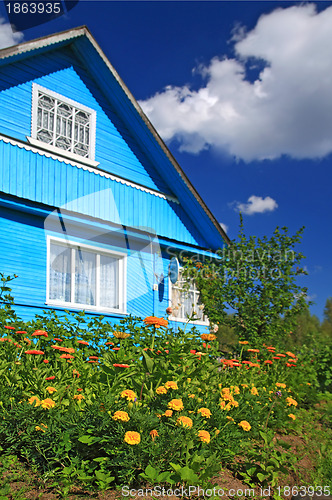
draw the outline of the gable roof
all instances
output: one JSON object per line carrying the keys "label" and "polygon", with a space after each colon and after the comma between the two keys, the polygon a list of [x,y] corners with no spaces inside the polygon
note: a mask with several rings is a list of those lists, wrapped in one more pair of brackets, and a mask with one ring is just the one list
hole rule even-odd
{"label": "gable roof", "polygon": [[[154,164],[164,178],[171,183],[172,190],[176,195],[181,203],[192,216],[194,221],[200,216],[205,221],[205,228],[204,235],[211,247],[215,249],[221,246],[222,240],[228,244],[230,240],[225,232],[200,196],[139,105],[86,26],[82,26],[43,37],[0,50],[0,65],[8,64],[27,57],[65,46],[71,45],[75,53],[86,65],[107,96],[111,87],[113,91],[112,95],[115,100],[121,115],[126,121],[127,127],[134,119],[141,133],[141,143],[154,159]],[[98,58],[88,57],[91,50],[98,54]],[[180,188],[184,184],[186,188],[185,192]],[[156,161],[157,157],[163,161]],[[127,99],[122,99],[124,94]],[[178,181],[179,176],[182,182]]]}

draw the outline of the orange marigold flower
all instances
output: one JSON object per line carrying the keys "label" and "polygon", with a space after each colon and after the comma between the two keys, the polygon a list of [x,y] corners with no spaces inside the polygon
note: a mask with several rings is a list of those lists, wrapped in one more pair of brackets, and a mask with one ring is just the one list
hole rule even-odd
{"label": "orange marigold flower", "polygon": [[112,342],[106,342],[105,345],[114,345],[114,343]]}
{"label": "orange marigold flower", "polygon": [[211,334],[206,333],[201,335],[201,339],[204,341],[212,341],[216,339],[216,335],[212,334]]}
{"label": "orange marigold flower", "polygon": [[212,414],[211,415],[211,411],[207,408],[201,408],[197,410],[197,413],[200,413],[203,417],[210,418]]}
{"label": "orange marigold flower", "polygon": [[97,363],[98,365],[99,361],[97,360],[91,359],[93,360],[89,360],[86,362],[91,363]]}
{"label": "orange marigold flower", "polygon": [[288,417],[289,417],[293,420],[297,419],[295,418],[297,417],[293,414],[289,414]]}
{"label": "orange marigold flower", "polygon": [[72,359],[75,357],[70,354],[63,354],[59,357],[65,359]]}
{"label": "orange marigold flower", "polygon": [[279,383],[279,382],[275,384],[277,387],[285,389],[286,388],[286,384],[284,383]]}
{"label": "orange marigold flower", "polygon": [[89,360],[90,359],[98,360],[100,358],[97,356],[89,356]]}
{"label": "orange marigold flower", "polygon": [[116,364],[118,363],[112,365],[115,367],[128,368],[131,366],[127,364]]}
{"label": "orange marigold flower", "polygon": [[62,342],[63,340],[59,338],[54,338],[53,340],[58,342]]}
{"label": "orange marigold flower", "polygon": [[75,394],[77,395],[74,395],[73,399],[78,400],[79,402],[83,399],[85,399],[84,395],[80,394]]}
{"label": "orange marigold flower", "polygon": [[167,391],[166,387],[162,386],[158,386],[160,387],[157,387],[156,392],[156,394],[160,395],[161,394],[166,394],[167,392]]}
{"label": "orange marigold flower", "polygon": [[280,357],[276,356],[274,356],[271,358],[278,360],[280,360]]}
{"label": "orange marigold flower", "polygon": [[191,428],[193,424],[193,422],[191,418],[184,416],[179,416],[176,422],[177,425],[189,428]]}
{"label": "orange marigold flower", "polygon": [[148,317],[147,317],[143,320],[146,325],[154,326],[156,328],[163,327],[167,327],[168,325],[168,321],[162,318],[154,317],[155,316],[150,316]]}
{"label": "orange marigold flower", "polygon": [[287,397],[286,400],[288,406],[292,406],[292,405],[296,407],[298,404],[293,398],[289,397]]}
{"label": "orange marigold flower", "polygon": [[17,329],[13,326],[5,325],[4,328],[10,330],[14,330]]}
{"label": "orange marigold flower", "polygon": [[50,377],[46,377],[45,380],[53,380],[57,377],[53,376],[48,376]]}
{"label": "orange marigold flower", "polygon": [[258,349],[248,349],[247,352],[259,353],[261,351]]}
{"label": "orange marigold flower", "polygon": [[169,408],[176,411],[182,411],[184,408],[183,403],[181,399],[172,399],[168,404],[168,408]]}
{"label": "orange marigold flower", "polygon": [[36,350],[29,350],[25,351],[25,354],[42,355],[44,354],[44,351]]}
{"label": "orange marigold flower", "polygon": [[151,433],[149,433],[152,439],[152,441],[155,441],[155,438],[158,437],[159,437],[158,431],[154,429],[149,432]]}
{"label": "orange marigold flower", "polygon": [[176,382],[172,381],[167,381],[164,385],[166,389],[172,389],[177,390],[178,388],[178,386]]}
{"label": "orange marigold flower", "polygon": [[115,331],[114,333],[113,331],[113,336],[118,339],[125,339],[130,337],[130,334],[125,332],[119,331]]}
{"label": "orange marigold flower", "polygon": [[124,440],[127,444],[131,445],[135,445],[140,443],[141,439],[140,435],[138,432],[132,431],[127,431],[125,434]]}
{"label": "orange marigold flower", "polygon": [[295,356],[294,354],[290,352],[286,352],[286,354],[290,357],[296,358],[296,354]]}
{"label": "orange marigold flower", "polygon": [[195,394],[189,394],[188,397],[191,398],[195,398]]}
{"label": "orange marigold flower", "polygon": [[246,345],[250,343],[247,341],[239,341],[239,344],[244,345]]}
{"label": "orange marigold flower", "polygon": [[266,360],[265,359],[264,364],[272,364],[274,363],[270,360]]}
{"label": "orange marigold flower", "polygon": [[250,431],[251,427],[251,425],[246,421],[242,421],[237,425],[243,428],[242,429],[246,431]]}
{"label": "orange marigold flower", "polygon": [[16,331],[16,334],[22,334],[26,335],[27,333],[27,331]]}
{"label": "orange marigold flower", "polygon": [[163,415],[167,417],[171,417],[173,415],[173,411],[171,410],[166,410],[164,414]]}
{"label": "orange marigold flower", "polygon": [[34,402],[36,407],[40,405],[40,401],[38,397],[37,396],[33,396],[29,398],[28,402],[32,405]]}
{"label": "orange marigold flower", "polygon": [[48,337],[48,335],[46,331],[44,330],[36,330],[33,334],[32,332],[32,336],[41,336]]}
{"label": "orange marigold flower", "polygon": [[46,364],[50,363],[49,362],[49,360],[45,359],[42,361]]}
{"label": "orange marigold flower", "polygon": [[54,392],[58,392],[57,391],[54,387],[49,386],[45,389],[51,394]]}
{"label": "orange marigold flower", "polygon": [[252,395],[257,395],[258,397],[258,391],[256,387],[252,387],[251,392]]}
{"label": "orange marigold flower", "polygon": [[130,418],[127,412],[123,411],[116,411],[112,417],[112,419],[118,421],[127,422],[131,419]]}
{"label": "orange marigold flower", "polygon": [[55,406],[55,402],[51,399],[50,398],[46,398],[46,399],[41,401],[40,403],[43,409],[49,409]]}
{"label": "orange marigold flower", "polygon": [[[203,442],[208,443],[210,442],[210,436],[209,432],[202,430],[201,429],[198,433],[198,435],[199,439]],[[218,435],[219,433],[221,431],[218,431]],[[217,430],[216,433],[217,435]]]}
{"label": "orange marigold flower", "polygon": [[32,343],[30,339],[26,338],[24,338],[24,342],[25,341],[30,345]]}
{"label": "orange marigold flower", "polygon": [[277,353],[277,356],[282,357],[286,357],[286,355],[281,353]]}
{"label": "orange marigold flower", "polygon": [[82,345],[84,345],[88,346],[89,344],[89,342],[81,340],[78,340],[77,342]]}
{"label": "orange marigold flower", "polygon": [[131,390],[126,390],[122,391],[120,396],[123,398],[125,398],[129,401],[135,401],[136,398],[137,400],[137,396],[135,392]]}
{"label": "orange marigold flower", "polygon": [[77,378],[81,376],[80,375],[79,373],[75,368],[73,371],[73,377],[75,377],[76,375]]}

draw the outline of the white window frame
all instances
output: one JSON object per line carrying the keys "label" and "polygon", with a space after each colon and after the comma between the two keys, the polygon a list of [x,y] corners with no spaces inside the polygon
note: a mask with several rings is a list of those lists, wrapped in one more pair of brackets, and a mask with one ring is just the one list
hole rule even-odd
{"label": "white window frame", "polygon": [[[169,280],[168,279],[169,285],[169,304],[173,311],[176,306],[177,305],[173,303],[174,298],[173,293],[173,287],[177,286],[178,281],[174,284]],[[197,319],[197,320],[191,321],[188,323],[200,325],[207,326],[209,325],[209,321],[207,317],[206,319],[202,320]],[[188,318],[186,317],[176,317],[172,315],[169,318],[169,320],[184,323],[188,322]],[[194,291],[194,294],[200,295],[200,292],[196,289],[196,285],[193,280],[192,282],[194,286],[194,290],[191,289],[191,288],[187,291]],[[179,279],[181,279],[181,272],[183,268],[179,267]]]}
{"label": "white window frame", "polygon": [[[126,307],[126,296],[127,254],[119,251],[112,251],[99,247],[65,239],[47,235],[47,272],[46,295],[46,304],[65,308],[66,309],[74,309],[87,310],[97,312],[123,314],[127,314]],[[75,286],[71,286],[71,301],[69,302],[50,299],[50,267],[51,243],[56,243],[72,250],[72,256],[78,248],[92,252],[97,256],[96,275],[96,305],[84,304],[76,303],[73,299],[75,296]],[[104,306],[100,306],[99,302],[100,298],[100,267],[98,264],[100,260],[100,255],[107,255],[118,259],[119,291],[118,289],[119,308],[109,308]],[[71,264],[71,285],[75,282],[75,274],[74,259],[72,257]]]}
{"label": "white window frame", "polygon": [[[84,105],[41,86],[33,82],[32,87],[32,98],[31,121],[31,137],[27,137],[28,141],[35,146],[45,149],[62,157],[66,157],[95,167],[100,164],[94,160],[95,156],[96,121],[96,111]],[[86,157],[80,155],[60,148],[37,139],[38,104],[38,92],[40,91],[62,103],[67,104],[77,110],[83,111],[89,114],[89,155]]]}

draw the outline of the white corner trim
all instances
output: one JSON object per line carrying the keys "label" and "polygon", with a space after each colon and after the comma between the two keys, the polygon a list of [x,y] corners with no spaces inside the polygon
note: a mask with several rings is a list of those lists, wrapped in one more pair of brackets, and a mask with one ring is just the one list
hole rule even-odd
{"label": "white corner trim", "polygon": [[[40,144],[44,146],[44,143],[38,141],[34,141],[39,144],[35,146],[4,136],[0,134],[0,140],[6,143],[32,152],[41,156],[45,156],[54,160],[68,164],[77,168],[82,169],[109,179],[150,194],[169,201],[179,204],[179,200],[175,197],[140,185],[125,179],[103,171],[93,166],[86,165],[84,162],[86,160],[77,155],[79,159],[78,161],[58,155],[58,154],[49,152],[38,145]],[[96,165],[99,165],[98,161]]]}

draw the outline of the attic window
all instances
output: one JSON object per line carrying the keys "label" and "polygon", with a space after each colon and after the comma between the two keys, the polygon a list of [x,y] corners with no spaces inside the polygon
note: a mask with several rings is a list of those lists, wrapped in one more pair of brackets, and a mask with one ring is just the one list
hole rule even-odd
{"label": "attic window", "polygon": [[170,283],[170,301],[172,309],[172,315],[171,320],[176,321],[187,322],[189,318],[193,317],[197,323],[207,325],[208,323],[208,319],[204,312],[204,307],[201,303],[200,298],[200,293],[194,281],[190,280],[188,286],[188,281],[182,277],[182,274],[180,270],[178,281],[174,284]]}
{"label": "attic window", "polygon": [[35,144],[46,147],[50,150],[57,153],[74,158],[89,160],[94,160],[96,112],[90,108],[33,83],[32,118],[32,137],[28,140]]}

